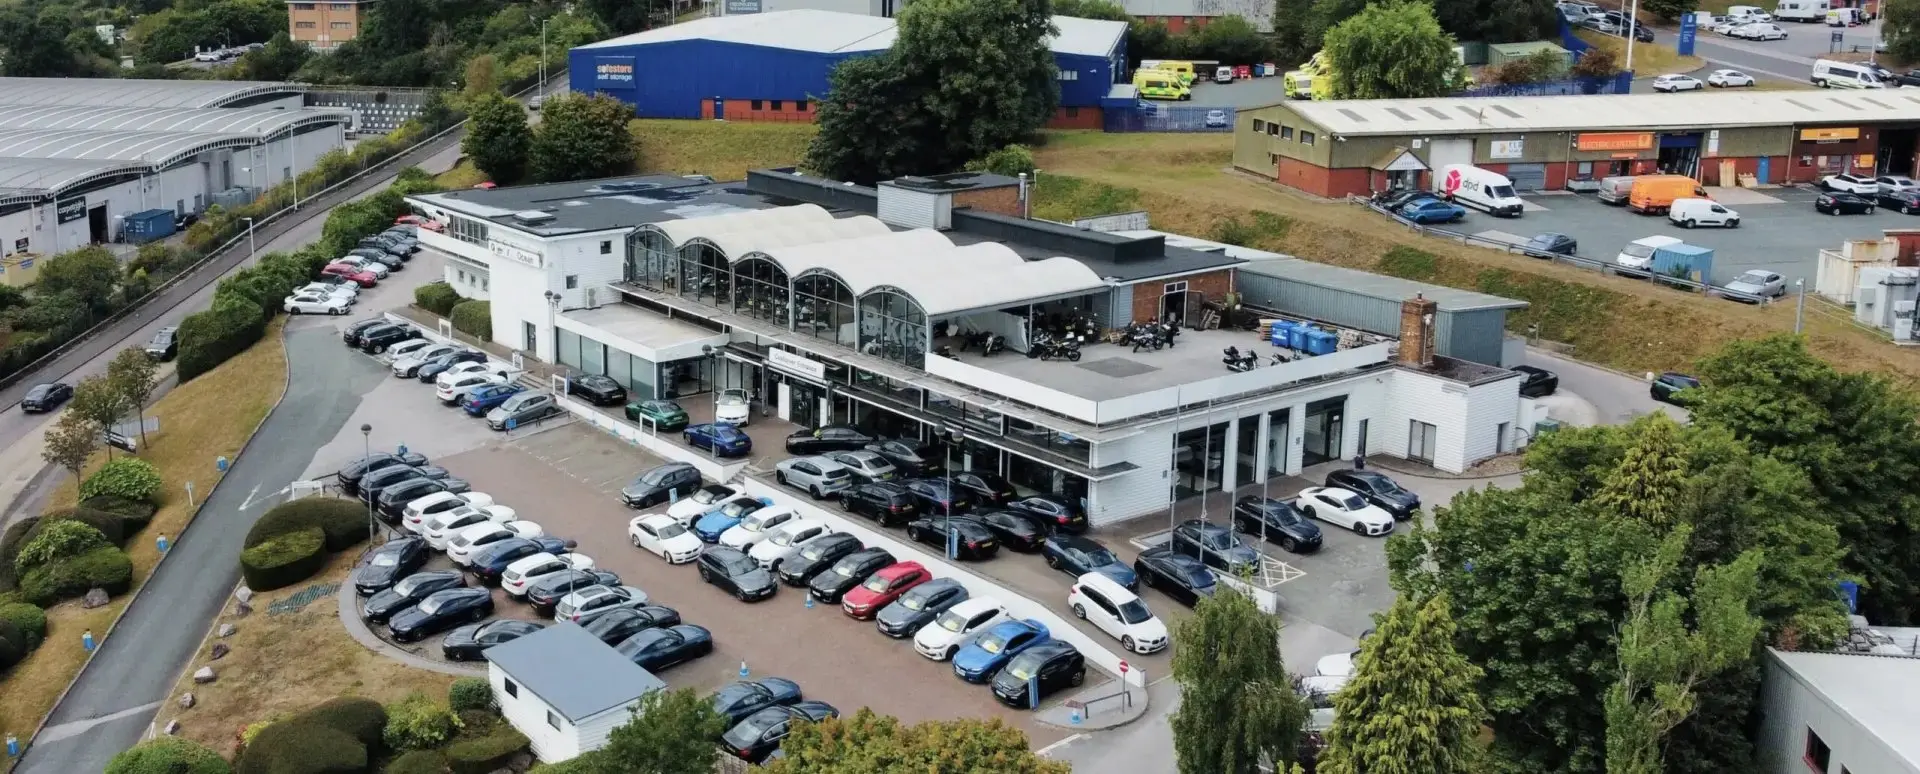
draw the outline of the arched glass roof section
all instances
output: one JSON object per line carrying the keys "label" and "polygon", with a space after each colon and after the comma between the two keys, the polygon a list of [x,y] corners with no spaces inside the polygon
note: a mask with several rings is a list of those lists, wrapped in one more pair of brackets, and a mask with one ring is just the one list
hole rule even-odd
{"label": "arched glass roof section", "polygon": [[157,108],[80,105],[0,105],[0,129],[78,130],[245,134],[265,139],[310,125],[350,124],[353,118],[349,113],[323,110]]}
{"label": "arched glass roof section", "polygon": [[0,131],[0,157],[43,159],[87,159],[109,161],[143,162],[158,170],[205,151],[225,147],[249,147],[257,142],[253,136],[235,134],[197,134],[149,132],[18,129]]}
{"label": "arched glass roof section", "polygon": [[186,81],[143,79],[18,78],[0,78],[0,105],[83,105],[137,107],[216,108],[283,94],[289,97],[304,92],[305,86],[298,84],[271,82],[222,81]]}

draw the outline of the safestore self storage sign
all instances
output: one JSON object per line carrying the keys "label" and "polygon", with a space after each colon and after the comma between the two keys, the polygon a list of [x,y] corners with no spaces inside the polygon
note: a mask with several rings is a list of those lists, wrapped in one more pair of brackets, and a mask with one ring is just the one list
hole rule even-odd
{"label": "safestore self storage sign", "polygon": [[636,66],[634,57],[598,57],[595,62],[595,73],[596,85],[603,87],[630,88],[634,83]]}

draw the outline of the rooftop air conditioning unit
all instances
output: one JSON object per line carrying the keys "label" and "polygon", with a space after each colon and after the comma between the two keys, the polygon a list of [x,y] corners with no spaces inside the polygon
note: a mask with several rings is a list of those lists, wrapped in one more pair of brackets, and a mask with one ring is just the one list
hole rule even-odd
{"label": "rooftop air conditioning unit", "polygon": [[535,224],[544,223],[552,221],[555,217],[553,213],[537,210],[530,210],[518,212],[513,214],[513,219],[521,223],[528,224]]}

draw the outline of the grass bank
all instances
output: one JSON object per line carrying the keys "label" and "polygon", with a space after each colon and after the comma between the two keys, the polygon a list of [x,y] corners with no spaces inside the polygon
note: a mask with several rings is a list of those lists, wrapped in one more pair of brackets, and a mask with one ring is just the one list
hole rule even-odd
{"label": "grass bank", "polygon": [[723,181],[743,180],[750,169],[794,166],[805,154],[807,146],[817,131],[812,123],[774,123],[644,119],[631,122],[630,127],[638,145],[637,170],[644,173],[704,174]]}
{"label": "grass bank", "polygon": [[[1697,56],[1682,56],[1673,47],[1657,43],[1634,43],[1632,68],[1637,76],[1646,77],[1670,73],[1689,73],[1705,67],[1707,61]],[[1579,38],[1597,47],[1612,51],[1623,68],[1627,66],[1625,39],[1588,29],[1579,29],[1574,32]]]}
{"label": "grass bank", "polygon": [[487,175],[475,167],[471,159],[462,158],[453,168],[436,176],[434,181],[448,190],[454,190],[470,188],[488,179]]}
{"label": "grass bank", "polygon": [[[161,432],[150,436],[141,457],[154,464],[167,484],[165,500],[149,526],[125,546],[133,566],[136,591],[148,578],[161,557],[153,539],[162,533],[175,540],[196,514],[187,501],[184,483],[193,482],[196,507],[221,478],[212,462],[217,455],[233,459],[283,393],[287,371],[281,331],[285,317],[273,322],[264,338],[247,351],[162,397],[146,414],[159,419]],[[100,639],[133,596],[128,593],[93,611],[82,608],[77,599],[48,608],[48,641],[0,679],[0,730],[26,736],[35,728],[78,673],[86,657],[79,643],[83,632],[90,630]],[[71,507],[77,502],[78,481],[69,479],[48,499],[47,511]],[[89,472],[107,459],[102,452],[86,467]]]}

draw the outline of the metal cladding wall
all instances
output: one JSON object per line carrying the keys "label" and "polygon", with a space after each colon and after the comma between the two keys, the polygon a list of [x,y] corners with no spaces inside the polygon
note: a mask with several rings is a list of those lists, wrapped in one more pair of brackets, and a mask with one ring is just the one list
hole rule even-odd
{"label": "metal cladding wall", "polygon": [[1123,38],[1108,58],[1073,54],[1055,54],[1056,64],[1063,75],[1069,72],[1073,73],[1073,78],[1058,78],[1062,107],[1098,107],[1111,89],[1116,72],[1124,72],[1124,64],[1116,64],[1116,60],[1125,63],[1125,42]]}

